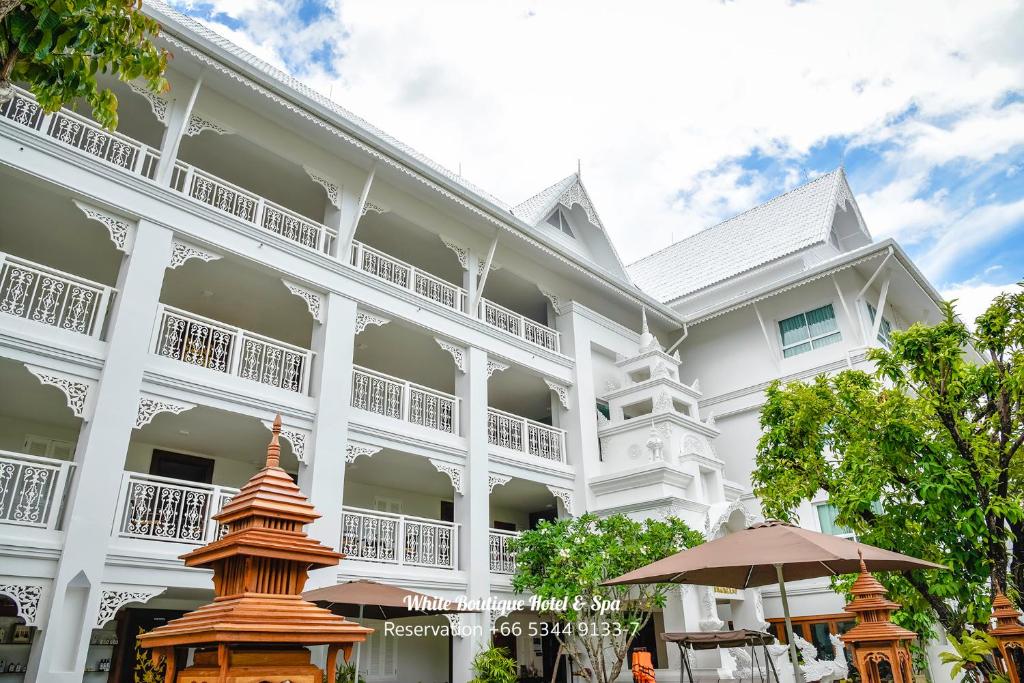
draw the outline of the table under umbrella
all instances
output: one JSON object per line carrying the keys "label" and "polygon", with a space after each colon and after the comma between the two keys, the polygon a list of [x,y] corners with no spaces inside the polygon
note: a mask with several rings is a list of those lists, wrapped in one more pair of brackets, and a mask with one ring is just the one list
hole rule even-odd
{"label": "table under umbrella", "polygon": [[718,586],[742,589],[779,583],[791,660],[798,683],[802,682],[785,585],[785,580],[799,580],[859,572],[861,557],[871,571],[897,571],[919,569],[945,569],[941,565],[854,541],[813,531],[775,520],[770,520],[686,550],[605,582],[606,585],[665,583]]}

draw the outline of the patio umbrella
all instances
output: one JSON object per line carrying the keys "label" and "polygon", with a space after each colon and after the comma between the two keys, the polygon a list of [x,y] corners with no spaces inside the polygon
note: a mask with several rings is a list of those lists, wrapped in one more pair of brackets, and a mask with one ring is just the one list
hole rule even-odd
{"label": "patio umbrella", "polygon": [[[361,621],[364,617],[385,620],[417,616],[472,612],[472,610],[461,610],[451,601],[391,585],[364,579],[360,579],[305,592],[302,596],[307,601],[325,604],[331,611],[347,617],[356,617]],[[362,644],[357,642],[355,662],[355,683],[359,683],[358,669]],[[415,601],[426,601],[432,609],[414,610],[407,607]]]}
{"label": "patio umbrella", "polygon": [[820,533],[775,520],[770,520],[681,552],[606,582],[606,585],[664,583],[719,586],[742,589],[779,583],[791,661],[798,682],[802,680],[785,586],[785,580],[798,580],[858,572],[861,557],[869,569],[881,571],[934,568],[945,569],[941,565],[845,539]]}

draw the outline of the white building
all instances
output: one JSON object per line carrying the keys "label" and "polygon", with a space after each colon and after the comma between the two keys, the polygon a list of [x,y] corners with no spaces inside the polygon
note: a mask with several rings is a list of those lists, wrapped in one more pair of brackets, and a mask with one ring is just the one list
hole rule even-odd
{"label": "white building", "polygon": [[[711,537],[742,528],[759,514],[748,488],[761,392],[768,381],[863,364],[864,349],[907,321],[935,318],[937,295],[893,242],[872,243],[840,170],[625,269],[580,179],[574,174],[518,205],[507,206],[197,24],[153,2],[146,3],[166,29],[160,41],[174,53],[164,97],[113,82],[122,113],[118,134],[104,133],[79,113],[43,114],[25,92],[0,108],[0,591],[0,660],[27,669],[24,681],[131,680],[136,634],[211,597],[209,572],[184,568],[178,556],[218,535],[211,516],[260,465],[274,414],[284,416],[284,462],[322,515],[310,532],[348,555],[339,568],[315,573],[312,586],[364,576],[443,596],[512,597],[507,537],[545,518],[589,512],[681,517]],[[467,681],[470,660],[486,637],[393,639],[374,636],[361,656],[370,681]],[[757,591],[679,590],[643,637],[663,669],[676,661],[655,632],[759,624],[764,620]],[[521,664],[549,676],[555,654],[552,641],[508,638]],[[737,678],[744,662],[725,653],[701,658],[699,669],[712,678]],[[804,614],[837,614],[838,597],[812,586],[798,604]],[[482,628],[530,614],[463,616]],[[34,626],[29,642],[13,642],[15,624]],[[799,333],[810,311],[815,335],[801,347]],[[803,521],[815,528],[817,513],[808,505]],[[92,672],[108,661],[115,673]],[[767,616],[778,612],[768,592]]]}

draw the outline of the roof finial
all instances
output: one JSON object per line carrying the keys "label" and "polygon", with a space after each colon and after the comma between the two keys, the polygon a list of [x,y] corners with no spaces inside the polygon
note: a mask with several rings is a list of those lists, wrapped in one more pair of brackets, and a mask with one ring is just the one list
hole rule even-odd
{"label": "roof finial", "polygon": [[280,466],[280,452],[279,437],[281,430],[281,415],[277,413],[272,426],[272,437],[267,449],[266,468],[275,468]]}
{"label": "roof finial", "polygon": [[642,325],[641,334],[648,334],[649,330],[648,325],[646,313],[646,306],[642,306]]}
{"label": "roof finial", "polygon": [[577,160],[577,176],[578,180],[581,180],[581,160],[579,157]]}
{"label": "roof finial", "polygon": [[858,549],[859,562],[860,566],[860,571],[863,573],[868,573],[867,567],[863,557],[863,551],[860,549]]}

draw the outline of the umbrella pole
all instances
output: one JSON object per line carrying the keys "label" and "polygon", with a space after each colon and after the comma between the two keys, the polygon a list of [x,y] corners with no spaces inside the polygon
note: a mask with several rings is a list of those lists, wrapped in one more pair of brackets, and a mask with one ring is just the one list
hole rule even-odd
{"label": "umbrella pole", "polygon": [[803,675],[800,668],[797,649],[795,644],[791,618],[782,567],[782,564],[774,564],[780,589],[780,596],[783,608],[786,632],[789,648],[790,659],[794,669],[794,676],[796,683],[804,683]]}
{"label": "umbrella pole", "polygon": [[[362,641],[356,643],[355,667],[354,678],[354,683],[359,683],[359,667]],[[359,605],[359,616],[360,626],[363,619],[364,605]]]}

